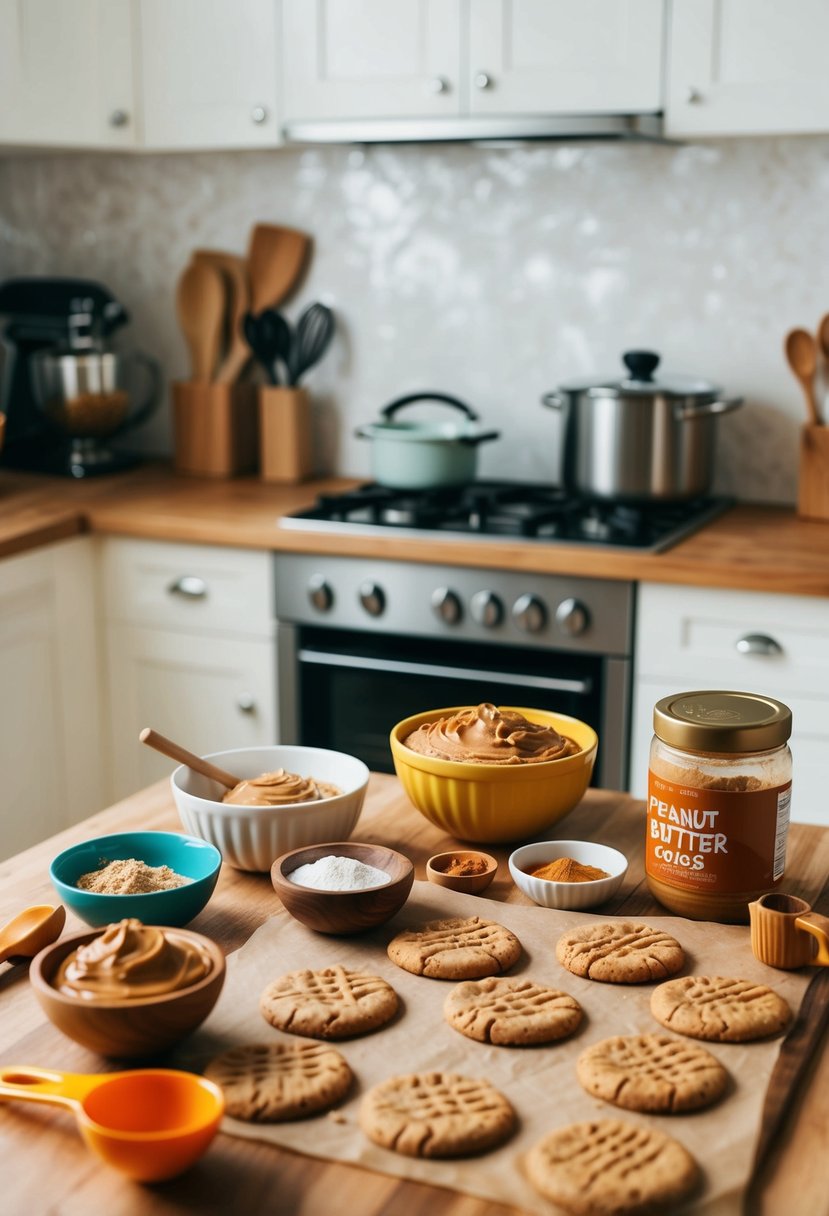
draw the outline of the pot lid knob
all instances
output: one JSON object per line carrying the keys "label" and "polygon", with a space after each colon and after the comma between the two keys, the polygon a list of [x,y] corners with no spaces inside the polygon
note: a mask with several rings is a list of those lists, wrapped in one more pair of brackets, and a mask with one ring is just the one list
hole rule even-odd
{"label": "pot lid knob", "polygon": [[623,356],[623,361],[628,369],[631,379],[637,381],[651,381],[654,373],[660,361],[660,356],[654,352],[643,350],[626,351]]}

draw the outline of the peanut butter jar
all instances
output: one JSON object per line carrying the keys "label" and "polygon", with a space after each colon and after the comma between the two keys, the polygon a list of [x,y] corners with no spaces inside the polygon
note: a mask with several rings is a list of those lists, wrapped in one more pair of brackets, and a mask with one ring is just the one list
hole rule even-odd
{"label": "peanut butter jar", "polygon": [[775,699],[751,693],[723,691],[691,691],[662,698],[654,707],[654,735],[650,749],[645,864],[648,885],[655,898],[671,911],[692,919],[748,923],[748,904],[778,887],[784,872],[791,794],[792,761],[788,744],[792,723],[790,708]]}

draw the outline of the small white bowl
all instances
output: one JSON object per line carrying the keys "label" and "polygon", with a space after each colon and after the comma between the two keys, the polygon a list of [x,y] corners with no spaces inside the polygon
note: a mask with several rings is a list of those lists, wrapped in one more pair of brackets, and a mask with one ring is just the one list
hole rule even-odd
{"label": "small white bowl", "polygon": [[[538,905],[562,910],[581,911],[606,902],[615,894],[621,885],[628,867],[627,859],[621,852],[609,846],[586,841],[568,840],[557,840],[532,843],[520,847],[511,854],[508,861],[511,875],[518,888]],[[533,877],[528,871],[562,857],[569,857],[582,864],[594,866],[607,872],[610,877],[584,882],[559,882]]]}
{"label": "small white bowl", "polygon": [[249,871],[268,871],[276,858],[294,849],[332,840],[345,841],[352,834],[361,811],[369,779],[369,770],[361,760],[347,754],[326,749],[293,745],[276,745],[257,748],[230,750],[208,754],[205,758],[243,779],[280,769],[334,785],[343,791],[340,795],[322,800],[272,807],[247,807],[222,803],[223,786],[181,765],[171,775],[172,793],[183,825],[189,833],[212,843],[230,866]]}

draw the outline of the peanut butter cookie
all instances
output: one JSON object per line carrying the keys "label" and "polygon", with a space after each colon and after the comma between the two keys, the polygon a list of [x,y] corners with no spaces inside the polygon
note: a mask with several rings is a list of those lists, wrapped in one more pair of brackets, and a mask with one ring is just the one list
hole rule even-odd
{"label": "peanut butter cookie", "polygon": [[430,921],[419,930],[404,931],[393,938],[388,947],[389,958],[400,967],[415,974],[446,980],[474,979],[501,973],[512,967],[521,955],[522,947],[517,937],[500,924],[476,917]]}
{"label": "peanut butter cookie", "polygon": [[564,1038],[574,1032],[581,1023],[583,1012],[578,1002],[569,994],[539,985],[528,979],[486,978],[481,980],[461,983],[448,994],[444,1006],[444,1015],[447,1022],[461,1033],[474,1040],[500,1045],[518,1046],[545,1043]]}
{"label": "peanut butter cookie", "polygon": [[711,1053],[700,1047],[665,1035],[645,1034],[633,1036],[617,1036],[595,1043],[581,1055],[577,1063],[577,1075],[584,1089],[594,1096],[628,1110],[666,1114],[697,1110],[712,1104],[724,1093],[728,1080],[728,1072]]}
{"label": "peanut butter cookie", "polygon": [[559,938],[556,949],[558,961],[573,974],[596,981],[624,984],[637,984],[665,978],[678,972],[684,964],[685,958],[682,948],[674,938],[664,932],[640,923],[622,922],[586,924],[567,932]]}
{"label": "peanut butter cookie", "polygon": [[476,1154],[494,1147],[507,1139],[515,1126],[515,1113],[509,1102],[488,1081],[438,1072],[393,1077],[369,1090],[361,1105],[359,1118],[361,1127],[369,1139],[384,1147],[409,1156],[433,1158],[443,1158]]}
{"label": "peanut butter cookie", "polygon": [[656,1020],[669,1029],[693,1038],[724,1042],[743,1042],[775,1035],[785,1027],[791,1016],[791,1009],[785,1000],[765,986],[745,980],[722,977],[689,976],[667,982],[654,990],[651,999],[651,1011]]}
{"label": "peanut butter cookie", "polygon": [[225,1096],[227,1113],[239,1119],[257,1122],[278,1122],[299,1119],[328,1109],[345,1096],[353,1080],[351,1069],[341,1055],[333,1048],[318,1042],[260,1044],[234,1047],[213,1059],[205,1070],[205,1076],[220,1086]]}
{"label": "peanut butter cookie", "polygon": [[338,1040],[366,1034],[380,1027],[393,1017],[398,1007],[398,998],[393,988],[381,978],[335,966],[321,970],[301,970],[287,973],[269,985],[260,997],[260,1012],[270,1024],[283,1031],[312,1038]]}

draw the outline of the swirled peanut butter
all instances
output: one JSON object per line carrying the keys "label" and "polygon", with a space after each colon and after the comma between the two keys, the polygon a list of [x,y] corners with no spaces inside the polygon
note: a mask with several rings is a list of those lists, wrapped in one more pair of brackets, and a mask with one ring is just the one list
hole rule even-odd
{"label": "swirled peanut butter", "polygon": [[504,765],[527,764],[553,760],[574,754],[580,750],[575,742],[561,735],[552,727],[533,723],[517,712],[497,709],[493,704],[484,703],[422,725],[403,740],[405,746],[426,756],[454,761]]}
{"label": "swirled peanut butter", "polygon": [[125,919],[109,926],[95,939],[71,952],[62,962],[53,981],[54,987],[64,994],[88,1001],[112,1001],[156,996],[188,988],[207,976],[214,967],[210,955],[195,942],[170,930],[146,925],[136,919]]}
{"label": "swirled peanut butter", "polygon": [[341,790],[334,786],[279,769],[253,778],[242,780],[222,797],[223,802],[244,806],[275,806],[315,801],[340,795]]}

